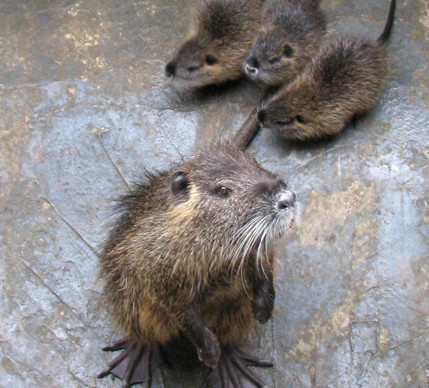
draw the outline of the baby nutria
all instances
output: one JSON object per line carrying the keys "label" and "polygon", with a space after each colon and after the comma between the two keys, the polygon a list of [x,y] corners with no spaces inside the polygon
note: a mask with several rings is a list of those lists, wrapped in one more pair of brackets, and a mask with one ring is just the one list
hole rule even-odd
{"label": "baby nutria", "polygon": [[242,353],[235,348],[236,341],[248,334],[256,320],[264,324],[271,316],[274,299],[273,274],[272,270],[274,259],[273,243],[293,227],[297,214],[295,195],[280,178],[261,167],[255,158],[226,141],[201,151],[174,169],[150,176],[148,181],[120,199],[119,208],[122,213],[101,254],[102,275],[106,282],[105,295],[112,310],[114,321],[126,332],[126,338],[104,350],[124,350],[99,377],[111,374],[124,380],[125,386],[145,381],[150,385],[153,360],[161,354],[160,350],[180,336],[186,338],[194,345],[199,359],[210,368],[210,377],[224,388],[262,387],[263,383],[246,366],[273,366]]}
{"label": "baby nutria", "polygon": [[253,80],[261,82],[271,86],[289,84],[304,68],[314,55],[326,33],[326,20],[319,6],[320,0],[276,0],[267,13],[265,25],[250,50],[244,68],[247,76]]}
{"label": "baby nutria", "polygon": [[201,0],[198,5],[192,17],[190,27],[184,42],[179,48],[165,68],[166,74],[177,86],[197,88],[215,84],[220,84],[240,77],[243,72],[242,64],[249,49],[260,27],[264,0]]}
{"label": "baby nutria", "polygon": [[346,37],[325,42],[311,62],[307,65],[304,71],[290,84],[282,88],[258,113],[258,119],[262,127],[274,130],[286,139],[306,140],[339,133],[353,117],[370,109],[376,102],[382,86],[387,77],[387,65],[385,45],[392,29],[395,9],[395,0],[391,0],[389,15],[384,31],[376,42],[371,42],[367,40]]}

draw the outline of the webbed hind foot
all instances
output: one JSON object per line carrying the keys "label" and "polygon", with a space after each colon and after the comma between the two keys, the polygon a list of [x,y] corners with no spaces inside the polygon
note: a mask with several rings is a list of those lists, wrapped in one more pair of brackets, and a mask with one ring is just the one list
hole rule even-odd
{"label": "webbed hind foot", "polygon": [[123,350],[119,356],[114,359],[108,364],[108,368],[96,377],[102,378],[110,374],[123,380],[123,388],[129,387],[134,384],[142,383],[146,383],[146,387],[151,387],[152,371],[161,365],[161,356],[158,343],[145,346],[133,341],[127,339],[123,339],[111,345],[103,348],[104,351],[116,351]]}
{"label": "webbed hind foot", "polygon": [[274,366],[271,362],[262,361],[243,353],[231,346],[223,348],[221,357],[217,366],[210,371],[209,378],[209,383],[211,387],[232,388],[263,388],[264,384],[253,372],[249,370],[248,366],[263,367],[265,368]]}

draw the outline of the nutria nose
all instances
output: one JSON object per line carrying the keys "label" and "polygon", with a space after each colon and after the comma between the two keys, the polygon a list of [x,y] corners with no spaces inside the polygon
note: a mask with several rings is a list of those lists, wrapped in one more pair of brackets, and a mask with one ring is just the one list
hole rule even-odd
{"label": "nutria nose", "polygon": [[169,77],[174,76],[176,72],[176,64],[174,62],[170,62],[166,65],[165,69],[166,75]]}
{"label": "nutria nose", "polygon": [[248,65],[247,63],[246,65],[246,71],[250,74],[255,74],[257,73],[257,69]]}
{"label": "nutria nose", "polygon": [[257,59],[253,56],[247,60],[246,67],[246,71],[251,74],[256,74],[258,70],[258,66],[259,66]]}
{"label": "nutria nose", "polygon": [[265,119],[266,115],[266,111],[262,109],[262,110],[259,111],[257,116],[257,120],[262,124]]}
{"label": "nutria nose", "polygon": [[247,60],[247,65],[253,68],[258,69],[259,65],[258,60],[257,61],[256,57],[253,56],[251,57]]}
{"label": "nutria nose", "polygon": [[296,197],[295,193],[291,191],[287,191],[283,193],[282,193],[278,201],[277,206],[279,210],[283,211],[287,210],[291,207],[293,207],[295,203]]}

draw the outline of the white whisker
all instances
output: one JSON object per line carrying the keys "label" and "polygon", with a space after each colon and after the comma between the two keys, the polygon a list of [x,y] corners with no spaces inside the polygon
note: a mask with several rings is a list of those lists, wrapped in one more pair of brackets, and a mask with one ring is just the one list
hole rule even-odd
{"label": "white whisker", "polygon": [[237,270],[236,276],[241,276],[243,284],[245,283],[243,272],[244,263],[249,253],[253,246],[255,241],[260,233],[261,228],[264,220],[262,219],[257,219],[255,223],[254,221],[251,226],[252,226],[236,251],[237,257],[234,261],[234,265],[237,259],[241,257],[240,263]]}
{"label": "white whisker", "polygon": [[259,218],[255,218],[246,225],[240,229],[239,234],[240,234],[238,240],[235,245],[234,254],[233,253],[231,262],[234,267],[239,256],[251,235],[251,229],[255,227],[255,225],[259,222]]}
{"label": "white whisker", "polygon": [[255,241],[259,238],[266,227],[266,222],[265,218],[262,218],[255,227],[255,228],[249,239],[247,244],[243,253],[242,261],[240,264],[240,269],[241,267],[243,262],[248,255],[250,251],[254,246]]}
{"label": "white whisker", "polygon": [[267,277],[267,275],[266,275],[263,263],[263,257],[265,256],[261,250],[261,249],[263,245],[262,245],[266,236],[270,229],[266,228],[265,229],[259,243],[256,258],[256,264],[258,272],[258,276],[259,274],[259,268],[261,268],[264,276]]}

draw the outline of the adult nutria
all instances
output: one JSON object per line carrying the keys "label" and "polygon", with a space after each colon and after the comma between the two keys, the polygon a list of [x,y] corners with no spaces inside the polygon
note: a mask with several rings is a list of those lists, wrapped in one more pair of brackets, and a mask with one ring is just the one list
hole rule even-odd
{"label": "adult nutria", "polygon": [[295,195],[280,178],[261,167],[255,158],[225,141],[208,149],[204,149],[177,167],[149,177],[149,181],[121,198],[119,203],[122,214],[111,233],[101,254],[102,276],[106,280],[105,294],[115,322],[123,329],[127,337],[105,350],[126,349],[99,377],[104,377],[110,373],[125,380],[125,386],[147,380],[150,386],[151,360],[159,355],[159,350],[180,336],[186,338],[195,346],[199,359],[211,369],[211,376],[220,378],[222,388],[248,386],[262,387],[262,383],[245,365],[272,366],[272,364],[259,361],[236,350],[234,344],[249,332],[256,320],[264,324],[271,316],[274,298],[272,266],[274,259],[273,242],[291,229],[297,216]]}
{"label": "adult nutria", "polygon": [[253,80],[262,82],[271,86],[289,84],[303,69],[313,56],[320,45],[326,32],[326,19],[319,7],[320,0],[276,0],[267,12],[266,20],[259,35],[249,51],[244,68],[247,76]]}
{"label": "adult nutria", "polygon": [[259,30],[264,0],[201,0],[198,5],[192,17],[190,26],[185,40],[175,53],[165,68],[166,74],[176,85],[180,86],[197,88],[215,84],[219,84],[238,78],[243,72],[242,63],[256,35]]}
{"label": "adult nutria", "polygon": [[346,125],[352,119],[357,115],[369,110],[376,102],[381,89],[387,77],[387,65],[385,44],[390,34],[393,24],[395,8],[395,0],[391,0],[389,15],[384,31],[376,42],[354,38],[343,38],[326,41],[313,59],[306,67],[302,74],[297,77],[292,83],[284,87],[263,107],[258,112],[258,116],[261,126],[275,131],[285,138],[289,139],[306,140],[339,133]]}

